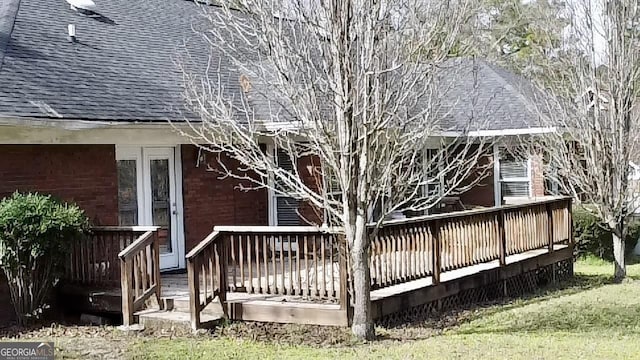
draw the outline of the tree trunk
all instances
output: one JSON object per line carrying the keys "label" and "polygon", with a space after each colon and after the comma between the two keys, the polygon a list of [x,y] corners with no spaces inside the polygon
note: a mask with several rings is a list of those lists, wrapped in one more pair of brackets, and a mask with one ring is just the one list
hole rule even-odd
{"label": "tree trunk", "polygon": [[620,235],[624,232],[614,231],[613,234],[613,251],[615,268],[614,277],[614,281],[621,282],[626,276],[625,251],[625,240],[623,235]]}
{"label": "tree trunk", "polygon": [[[354,291],[354,309],[352,323],[352,331],[355,336],[361,339],[370,340],[375,340],[375,330],[371,311],[370,292],[370,286],[371,278],[369,264],[369,249],[368,234],[366,230],[366,219],[362,214],[358,214],[353,225],[350,230],[352,231],[347,230],[347,239],[352,245],[350,250],[352,265],[352,271]],[[350,234],[353,238],[349,239]]]}

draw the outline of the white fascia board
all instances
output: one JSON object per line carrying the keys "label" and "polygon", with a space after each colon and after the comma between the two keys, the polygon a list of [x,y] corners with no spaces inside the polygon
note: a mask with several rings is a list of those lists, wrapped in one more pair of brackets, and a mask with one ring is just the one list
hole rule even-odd
{"label": "white fascia board", "polygon": [[188,124],[180,122],[160,121],[155,122],[143,121],[113,121],[93,120],[71,119],[38,118],[24,117],[5,117],[0,114],[0,126],[30,127],[31,128],[56,128],[66,130],[74,130],[97,129],[107,128],[118,129],[147,129],[170,128],[189,128]]}
{"label": "white fascia board", "polygon": [[155,123],[111,122],[105,121],[69,120],[26,118],[16,118],[0,117],[0,144],[105,144],[128,145],[168,145],[172,146],[191,143],[190,139],[180,134],[180,130],[186,133],[192,132],[187,124],[163,122]]}
{"label": "white fascia board", "polygon": [[552,133],[557,131],[557,127],[540,127],[536,128],[507,129],[495,130],[477,130],[466,132],[446,131],[439,134],[444,137],[458,137],[462,136],[471,137],[489,137],[512,136],[526,135],[539,134]]}

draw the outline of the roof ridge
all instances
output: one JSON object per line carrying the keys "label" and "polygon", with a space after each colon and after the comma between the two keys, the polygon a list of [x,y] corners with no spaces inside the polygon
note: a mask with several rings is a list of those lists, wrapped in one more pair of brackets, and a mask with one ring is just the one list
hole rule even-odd
{"label": "roof ridge", "polygon": [[[520,87],[517,88],[501,74],[497,70],[496,72],[496,67],[499,67],[501,71],[508,72],[511,76],[521,77],[521,75],[513,73],[512,71],[503,68],[488,62],[483,59],[479,60],[497,77],[499,82],[509,90],[516,94],[518,98],[522,101],[525,106],[529,107],[530,105],[529,101],[528,101],[526,96],[522,92]],[[530,81],[528,79],[522,78],[526,82]]]}
{"label": "roof ridge", "polygon": [[14,26],[21,0],[4,0],[0,2],[0,69],[1,71],[4,61],[5,54],[9,43]]}

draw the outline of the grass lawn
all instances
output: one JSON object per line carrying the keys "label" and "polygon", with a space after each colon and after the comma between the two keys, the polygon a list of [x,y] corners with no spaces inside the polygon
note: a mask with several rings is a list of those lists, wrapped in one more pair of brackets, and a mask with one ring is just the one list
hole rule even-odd
{"label": "grass lawn", "polygon": [[159,332],[125,333],[111,327],[69,326],[56,325],[0,335],[0,340],[43,340],[56,342],[56,359],[83,359],[88,358],[111,359],[301,359],[519,359],[640,359],[640,263],[628,266],[629,280],[622,284],[611,284],[612,264],[595,259],[579,260],[575,265],[576,279],[560,289],[549,290],[528,298],[515,300],[508,303],[455,312],[429,322],[408,325],[404,328],[378,329],[380,340],[370,343],[362,343],[352,340],[348,329],[322,327],[252,323],[234,323],[218,329],[212,334],[181,334],[167,328]]}
{"label": "grass lawn", "polygon": [[129,347],[127,355],[132,358],[173,359],[208,359],[212,358],[233,359],[279,359],[316,358],[367,359],[371,358],[392,359],[624,359],[640,359],[640,275],[640,264],[629,265],[628,270],[631,280],[622,284],[611,284],[609,274],[613,273],[613,265],[597,259],[580,260],[575,266],[576,281],[564,289],[547,292],[531,298],[450,315],[448,328],[438,331],[427,325],[416,324],[400,329],[378,329],[381,340],[367,344],[344,340],[332,345],[317,345],[303,330],[292,327],[293,336],[286,333],[271,335],[269,341],[249,340],[252,336],[231,336],[160,339],[138,338]]}

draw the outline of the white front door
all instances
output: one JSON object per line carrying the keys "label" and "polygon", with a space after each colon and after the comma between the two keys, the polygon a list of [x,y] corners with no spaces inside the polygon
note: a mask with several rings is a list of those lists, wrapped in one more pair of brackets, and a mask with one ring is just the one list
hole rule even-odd
{"label": "white front door", "polygon": [[160,269],[180,268],[180,257],[184,252],[184,241],[180,228],[177,183],[180,179],[176,175],[176,147],[118,147],[116,153],[118,168],[118,181],[119,221],[120,225],[148,225],[159,226],[160,250]]}

